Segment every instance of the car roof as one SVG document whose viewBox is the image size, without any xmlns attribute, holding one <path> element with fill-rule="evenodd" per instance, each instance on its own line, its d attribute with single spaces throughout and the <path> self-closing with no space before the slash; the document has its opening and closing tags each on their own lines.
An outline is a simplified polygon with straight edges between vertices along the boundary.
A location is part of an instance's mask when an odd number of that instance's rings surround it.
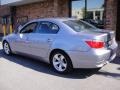
<svg viewBox="0 0 120 90">
<path fill-rule="evenodd" d="M 60 22 L 71 20 L 78 20 L 74 18 L 42 18 L 40 19 L 36 19 L 32 20 L 32 22 L 37 21 L 54 21 L 57 22 L 55 21 Z"/>
</svg>

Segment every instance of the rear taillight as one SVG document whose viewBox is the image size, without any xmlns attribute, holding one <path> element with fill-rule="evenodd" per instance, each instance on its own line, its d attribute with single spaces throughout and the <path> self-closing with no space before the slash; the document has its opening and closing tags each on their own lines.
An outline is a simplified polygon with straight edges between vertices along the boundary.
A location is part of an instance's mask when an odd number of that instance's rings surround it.
<svg viewBox="0 0 120 90">
<path fill-rule="evenodd" d="M 85 42 L 92 48 L 96 48 L 97 49 L 105 47 L 105 43 L 101 41 L 89 40 Z"/>
</svg>

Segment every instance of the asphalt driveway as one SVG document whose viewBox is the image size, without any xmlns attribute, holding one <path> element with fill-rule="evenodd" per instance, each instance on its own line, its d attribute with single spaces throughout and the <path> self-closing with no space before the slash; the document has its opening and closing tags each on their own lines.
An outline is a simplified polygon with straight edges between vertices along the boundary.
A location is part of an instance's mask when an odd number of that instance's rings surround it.
<svg viewBox="0 0 120 90">
<path fill-rule="evenodd" d="M 95 70 L 90 70 L 80 69 L 74 70 L 74 72 L 70 74 L 66 75 L 62 75 L 55 73 L 52 69 L 50 65 L 43 63 L 39 61 L 28 58 L 26 58 L 22 56 L 14 55 L 10 56 L 6 56 L 3 52 L 1 45 L 0 43 L 0 90 L 120 90 L 120 58 L 118 57 L 111 63 L 102 68 L 99 72 L 93 71 Z"/>
</svg>

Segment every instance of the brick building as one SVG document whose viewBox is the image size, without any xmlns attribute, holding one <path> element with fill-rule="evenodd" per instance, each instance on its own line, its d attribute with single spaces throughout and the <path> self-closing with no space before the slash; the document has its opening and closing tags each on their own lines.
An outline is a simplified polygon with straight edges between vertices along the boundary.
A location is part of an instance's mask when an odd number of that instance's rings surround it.
<svg viewBox="0 0 120 90">
<path fill-rule="evenodd" d="M 2 4 L 0 7 L 0 12 L 3 12 L 1 13 L 0 14 L 1 23 L 0 26 L 0 33 L 2 33 L 2 21 L 6 19 L 7 23 L 7 27 L 9 28 L 9 20 L 11 17 L 12 23 L 15 25 L 13 26 L 18 26 L 19 24 L 23 24 L 29 20 L 38 18 L 51 17 L 69 17 L 69 0 L 34 0 L 34 2 L 30 2 L 33 0 L 26 0 L 26 1 L 24 0 L 25 2 L 22 1 L 17 3 L 16 2 L 12 2 L 10 0 L 8 0 L 8 3 L 7 1 L 3 0 L 1 0 L 1 4 Z M 9 30 L 6 31 L 9 33 Z M 9 1 L 10 1 L 12 3 L 9 3 Z"/>
<path fill-rule="evenodd" d="M 7 32 L 9 33 L 9 23 L 12 23 L 14 27 L 18 26 L 19 24 L 23 24 L 28 21 L 34 19 L 38 18 L 51 17 L 71 17 L 71 15 L 72 1 L 76 1 L 74 0 L 1 0 L 0 13 L 0 33 L 2 33 L 2 24 L 5 20 L 6 26 L 8 28 Z M 120 0 L 105 0 L 105 9 L 104 13 L 105 23 L 105 27 L 106 29 L 115 30 L 116 32 L 117 41 L 118 40 L 120 40 L 120 32 L 119 27 L 120 29 L 119 22 L 119 8 L 120 8 L 118 4 L 120 4 Z"/>
</svg>

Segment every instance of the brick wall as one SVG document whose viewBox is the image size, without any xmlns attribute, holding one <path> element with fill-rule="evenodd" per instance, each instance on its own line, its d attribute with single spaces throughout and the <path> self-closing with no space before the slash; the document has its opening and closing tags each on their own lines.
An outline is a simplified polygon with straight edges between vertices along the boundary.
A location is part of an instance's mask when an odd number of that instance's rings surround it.
<svg viewBox="0 0 120 90">
<path fill-rule="evenodd" d="M 25 5 L 17 6 L 16 9 L 16 18 L 20 18 L 21 16 L 21 18 L 25 16 L 28 16 L 28 20 L 39 18 L 50 17 L 68 17 L 69 15 L 69 11 L 68 4 L 69 0 L 47 0 L 45 1 L 39 2 Z"/>
<path fill-rule="evenodd" d="M 71 0 L 47 0 L 43 1 L 35 3 L 28 4 L 24 5 L 16 6 L 16 15 L 13 16 L 15 16 L 14 20 L 15 18 L 15 23 L 19 23 L 18 20 L 19 19 L 21 21 L 27 20 L 27 19 L 22 18 L 24 17 L 28 17 L 28 21 L 29 20 L 40 18 L 49 17 L 68 17 L 69 15 L 69 9 L 70 11 L 69 5 L 69 1 Z M 105 24 L 105 28 L 108 29 L 112 30 L 116 30 L 117 13 L 117 0 L 105 0 L 105 19 L 106 17 Z M 6 6 L 0 6 L 0 16 L 6 15 L 10 14 L 10 7 Z M 1 23 L 0 26 L 0 34 L 1 32 L 2 27 L 1 29 Z"/>
<path fill-rule="evenodd" d="M 6 6 L 0 6 L 0 34 L 3 33 L 2 26 L 2 17 L 6 15 L 10 15 L 10 7 Z"/>
<path fill-rule="evenodd" d="M 105 28 L 107 29 L 116 31 L 117 17 L 117 0 L 105 0 Z"/>
<path fill-rule="evenodd" d="M 6 6 L 0 6 L 0 17 L 3 16 L 11 14 L 10 13 L 10 7 Z"/>
<path fill-rule="evenodd" d="M 14 26 L 16 27 L 20 25 L 22 21 L 23 23 L 29 20 L 40 18 L 49 17 L 68 17 L 69 15 L 69 0 L 45 0 L 43 1 L 42 1 L 34 3 L 22 5 L 14 7 L 15 9 L 14 19 L 15 23 L 14 23 L 15 25 Z M 0 15 L 1 17 L 7 15 L 11 15 L 12 13 L 10 11 L 10 6 L 0 6 Z M 0 33 L 2 33 L 2 24 L 0 24 Z"/>
</svg>

